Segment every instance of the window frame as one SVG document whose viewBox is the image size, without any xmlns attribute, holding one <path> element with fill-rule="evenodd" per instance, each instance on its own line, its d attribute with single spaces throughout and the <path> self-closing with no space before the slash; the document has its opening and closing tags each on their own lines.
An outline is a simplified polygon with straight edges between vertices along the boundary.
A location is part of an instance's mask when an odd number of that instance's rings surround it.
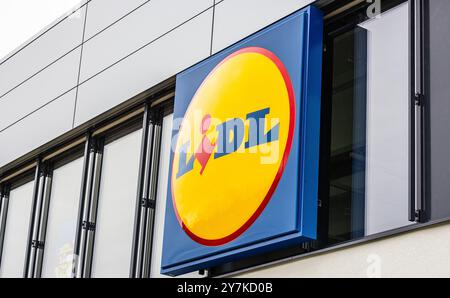
<svg viewBox="0 0 450 298">
<path fill-rule="evenodd" d="M 150 277 L 151 255 L 154 215 L 154 204 L 142 204 L 143 196 L 142 192 L 144 181 L 149 178 L 142 173 L 149 172 L 149 167 L 156 167 L 152 162 L 147 162 L 147 154 L 154 154 L 147 150 L 150 141 L 148 132 L 155 127 L 161 126 L 163 115 L 173 107 L 173 91 L 163 102 L 149 101 L 139 108 L 141 112 L 122 123 L 117 124 L 105 130 L 101 129 L 88 134 L 85 150 L 85 156 L 82 187 L 82 197 L 80 204 L 78 220 L 79 220 L 76 238 L 75 253 L 80 259 L 74 267 L 74 278 L 92 278 L 92 266 L 94 254 L 95 238 L 95 231 L 98 211 L 99 191 L 102 169 L 103 148 L 107 144 L 139 129 L 143 129 L 140 152 L 140 160 L 138 180 L 138 187 L 135 202 L 136 207 L 134 217 L 132 252 L 130 256 L 130 268 L 129 277 Z M 138 243 L 142 243 L 146 250 L 146 255 L 141 257 L 138 251 Z M 143 223 L 140 219 L 142 212 L 152 213 Z M 142 241 L 140 234 L 142 229 L 149 229 L 146 238 Z M 91 182 L 93 190 L 89 191 L 85 186 Z M 96 158 L 95 165 L 89 162 Z M 157 190 L 153 189 L 155 195 Z M 157 163 L 160 158 L 156 158 Z M 94 167 L 98 169 L 93 171 Z M 157 174 L 154 179 L 158 178 Z"/>
<path fill-rule="evenodd" d="M 74 255 L 75 259 L 72 268 L 72 278 L 91 277 L 92 256 L 94 244 L 94 233 L 86 233 L 91 239 L 89 243 L 80 243 L 80 239 L 84 230 L 83 225 L 86 187 L 88 176 L 92 174 L 89 168 L 89 156 L 97 158 L 97 154 L 102 152 L 104 145 L 137 130 L 150 123 L 148 115 L 154 115 L 152 124 L 162 123 L 163 117 L 173 111 L 174 87 L 174 79 L 170 78 L 159 86 L 152 88 L 155 92 L 147 91 L 145 96 L 139 95 L 138 103 L 133 104 L 126 108 L 120 107 L 119 112 L 115 111 L 113 116 L 108 112 L 94 120 L 74 134 L 66 141 L 52 141 L 50 146 L 40 149 L 22 162 L 22 158 L 17 161 L 17 166 L 6 165 L 6 170 L 0 173 L 0 267 L 3 248 L 4 231 L 8 210 L 9 194 L 11 190 L 33 180 L 34 186 L 27 238 L 27 242 L 23 273 L 23 278 L 40 278 L 44 259 L 45 239 L 51 201 L 51 190 L 53 170 L 71 162 L 77 158 L 83 157 L 83 169 L 78 210 L 76 235 L 73 235 L 75 240 Z M 130 267 L 130 277 L 149 277 L 151 268 L 151 254 L 153 229 L 149 229 L 148 237 L 149 241 L 144 242 L 149 249 L 145 261 L 134 263 L 133 266 L 140 266 L 145 273 L 140 276 L 131 275 L 132 270 Z M 97 188 L 88 203 L 91 209 L 91 202 L 98 205 L 98 188 L 102 171 L 100 155 L 96 181 Z M 87 223 L 95 223 L 98 210 L 94 210 Z M 81 263 L 76 256 L 82 251 L 89 253 Z M 148 140 L 143 138 L 141 146 L 141 155 L 145 153 L 142 149 L 147 146 Z M 78 264 L 82 264 L 83 273 L 77 274 Z M 149 166 L 156 167 L 152 164 L 144 163 L 142 166 L 145 171 Z M 148 222 L 152 224 L 154 220 L 154 211 Z M 136 196 L 136 204 L 140 203 L 142 197 Z M 137 232 L 134 226 L 133 238 Z M 158 190 L 154 189 L 155 197 Z M 88 224 L 87 229 L 92 228 Z M 129 256 L 131 260 L 135 256 Z M 140 176 L 139 181 L 144 178 Z M 157 175 L 152 179 L 157 179 Z"/>
<path fill-rule="evenodd" d="M 40 241 L 44 244 L 47 243 L 48 221 L 50 217 L 50 207 L 52 203 L 52 197 L 53 175 L 54 171 L 78 159 L 84 157 L 83 150 L 83 143 L 78 144 L 74 143 L 72 147 L 63 152 L 49 158 L 44 161 L 43 162 L 47 168 L 47 172 L 46 175 L 51 178 L 47 183 L 50 183 L 49 188 L 48 198 L 42 207 L 40 216 L 41 218 L 41 223 L 42 227 L 40 227 L 41 232 L 40 239 L 36 239 L 31 241 Z M 33 276 L 28 277 L 40 278 L 42 275 L 42 271 L 44 263 L 45 257 L 45 244 L 43 248 L 38 250 L 37 254 Z M 37 213 L 33 216 L 38 217 L 38 210 Z"/>
</svg>

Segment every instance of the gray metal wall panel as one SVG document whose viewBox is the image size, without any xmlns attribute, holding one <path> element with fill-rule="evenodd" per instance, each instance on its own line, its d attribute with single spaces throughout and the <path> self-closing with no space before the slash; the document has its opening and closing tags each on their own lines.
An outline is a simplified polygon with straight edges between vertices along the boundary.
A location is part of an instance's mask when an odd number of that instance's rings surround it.
<svg viewBox="0 0 450 298">
<path fill-rule="evenodd" d="M 315 1 L 312 0 L 244 0 L 225 0 L 217 4 L 215 12 L 215 17 L 213 43 L 213 53 L 217 52 L 268 25 Z"/>
<path fill-rule="evenodd" d="M 165 35 L 164 34 L 212 4 L 213 0 L 202 0 L 191 2 L 180 0 L 163 1 L 159 0 L 146 1 L 142 0 L 93 0 L 88 3 L 86 30 L 82 74 L 82 80 L 90 78 L 79 87 L 78 99 L 76 103 L 75 125 L 79 125 L 170 77 L 209 56 L 211 43 L 213 8 L 203 13 Z M 32 135 L 43 142 L 43 135 L 48 142 L 58 134 L 39 133 L 24 125 L 30 119 L 34 119 L 55 105 L 48 102 L 58 98 L 55 103 L 69 95 L 74 96 L 78 73 L 80 48 L 77 48 L 0 99 L 0 128 L 3 140 L 20 126 L 24 135 Z M 311 0 L 286 0 L 281 2 L 274 0 L 224 0 L 217 5 L 215 12 L 215 27 L 213 49 L 217 51 L 231 44 L 288 14 L 312 2 Z M 83 19 L 72 18 L 63 21 L 34 41 L 23 50 L 0 66 L 0 79 L 2 75 L 2 65 L 5 70 L 6 79 L 0 80 L 0 85 L 6 91 L 60 57 L 78 44 L 82 37 Z M 59 114 L 63 114 L 69 118 L 59 127 L 58 121 L 54 122 L 53 130 L 65 131 L 72 119 L 73 107 L 65 104 Z M 17 139 L 18 152 L 25 153 L 35 147 L 23 144 Z M 3 164 L 19 156 L 3 154 L 0 160 Z M 11 65 L 11 69 L 6 70 L 7 62 L 19 59 Z M 61 99 L 57 97 L 72 89 Z M 55 39 L 61 42 L 54 48 Z M 89 78 L 98 71 L 102 71 L 96 76 Z M 25 68 L 19 65 L 32 65 Z M 30 129 L 29 133 L 24 129 Z"/>
<path fill-rule="evenodd" d="M 12 51 L 5 56 L 0 58 L 0 65 L 26 47 L 27 47 L 33 42 L 40 38 L 50 30 L 51 30 L 65 19 L 70 16 L 70 17 L 78 17 L 78 13 L 80 9 L 88 2 L 92 0 L 83 0 L 73 7 L 49 24 L 32 36 L 19 45 Z M 76 16 L 72 14 L 77 14 Z"/>
<path fill-rule="evenodd" d="M 10 58 L 0 64 L 0 102 L 4 94 L 40 71 L 53 62 L 78 46 L 82 43 L 82 36 L 84 24 L 85 6 L 76 13 L 71 16 L 66 18 L 46 32 L 41 36 L 26 46 Z"/>
<path fill-rule="evenodd" d="M 447 38 L 450 27 L 450 20 L 447 15 L 450 10 L 450 1 L 446 0 L 435 0 L 429 1 L 430 9 L 430 88 L 429 121 L 429 178 L 429 188 L 431 200 L 431 215 L 433 219 L 437 219 L 450 216 L 450 185 L 449 181 L 450 173 L 450 161 L 449 157 L 450 151 L 450 86 L 448 76 L 450 72 L 450 39 Z"/>
<path fill-rule="evenodd" d="M 81 124 L 111 108 L 142 92 L 209 56 L 212 24 L 212 8 L 152 43 L 103 72 L 82 84 L 79 87 L 75 125 Z"/>
<path fill-rule="evenodd" d="M 150 1 L 148 0 L 91 0 L 88 5 L 88 19 L 86 25 L 85 39 L 88 39 L 99 32 L 126 15 L 141 5 Z"/>
<path fill-rule="evenodd" d="M 0 153 L 0 167 L 14 160 L 31 151 L 48 142 L 71 129 L 73 108 L 76 90 L 72 90 L 55 101 L 17 123 L 6 130 L 0 133 L 0 142 L 2 148 Z"/>
<path fill-rule="evenodd" d="M 83 55 L 80 82 L 82 82 L 87 79 L 126 56 L 178 26 L 213 5 L 213 0 L 198 0 L 194 1 L 176 0 L 152 0 L 122 20 L 85 43 L 83 51 Z M 88 22 L 91 17 L 90 11 L 92 7 L 89 7 Z"/>
<path fill-rule="evenodd" d="M 13 123 L 46 104 L 76 86 L 78 76 L 80 53 L 80 47 L 63 57 L 63 58 L 17 88 L 0 99 L 0 131 L 4 129 Z"/>
</svg>

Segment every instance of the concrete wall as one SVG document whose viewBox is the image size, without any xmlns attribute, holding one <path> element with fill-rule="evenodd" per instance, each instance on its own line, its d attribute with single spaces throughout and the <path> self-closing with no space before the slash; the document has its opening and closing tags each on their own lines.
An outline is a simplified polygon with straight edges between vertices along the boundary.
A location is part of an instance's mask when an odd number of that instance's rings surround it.
<svg viewBox="0 0 450 298">
<path fill-rule="evenodd" d="M 344 277 L 353 278 L 372 278 L 376 277 L 391 278 L 409 277 L 413 278 L 428 277 L 450 277 L 450 259 L 448 255 L 450 248 L 450 223 L 439 225 L 398 235 L 388 238 L 349 247 L 273 266 L 236 275 L 236 277 L 252 278 L 259 277 L 295 277 L 316 278 L 329 277 L 340 278 Z"/>
<path fill-rule="evenodd" d="M 309 0 L 141 0 L 84 0 L 73 14 L 61 18 L 6 57 L 0 59 L 0 168 L 25 154 L 170 77 L 213 54 L 313 1 Z"/>
</svg>

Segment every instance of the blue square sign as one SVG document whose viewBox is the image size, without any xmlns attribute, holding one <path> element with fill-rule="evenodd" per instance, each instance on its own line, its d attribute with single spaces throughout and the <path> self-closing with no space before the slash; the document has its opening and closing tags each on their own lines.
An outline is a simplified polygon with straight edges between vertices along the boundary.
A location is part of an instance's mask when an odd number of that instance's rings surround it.
<svg viewBox="0 0 450 298">
<path fill-rule="evenodd" d="M 215 266 L 272 250 L 316 239 L 317 218 L 320 119 L 323 18 L 321 12 L 312 6 L 297 12 L 177 75 L 174 114 L 174 124 L 167 199 L 161 272 L 168 275 L 178 275 Z"/>
</svg>

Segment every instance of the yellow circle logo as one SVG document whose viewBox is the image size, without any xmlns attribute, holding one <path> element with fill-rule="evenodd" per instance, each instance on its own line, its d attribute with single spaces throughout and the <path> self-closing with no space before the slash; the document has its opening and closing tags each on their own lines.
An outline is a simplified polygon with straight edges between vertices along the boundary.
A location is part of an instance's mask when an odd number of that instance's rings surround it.
<svg viewBox="0 0 450 298">
<path fill-rule="evenodd" d="M 232 241 L 252 225 L 267 205 L 281 178 L 291 147 L 295 123 L 295 97 L 290 77 L 283 63 L 271 52 L 263 48 L 249 47 L 240 50 L 225 58 L 206 78 L 195 94 L 186 112 L 178 133 L 173 159 L 171 180 L 173 205 L 178 221 L 186 233 L 198 243 L 209 246 L 221 245 Z"/>
</svg>

